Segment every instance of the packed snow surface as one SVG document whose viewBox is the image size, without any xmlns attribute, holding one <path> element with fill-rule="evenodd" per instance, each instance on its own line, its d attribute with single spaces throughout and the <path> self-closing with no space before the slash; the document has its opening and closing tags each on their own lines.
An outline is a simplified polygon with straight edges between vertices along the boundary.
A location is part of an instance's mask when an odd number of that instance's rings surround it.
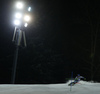
<svg viewBox="0 0 100 94">
<path fill-rule="evenodd" d="M 0 87 L 0 94 L 100 94 L 100 83 L 95 83 L 91 82 L 81 81 L 77 84 L 74 86 L 68 86 L 68 84 L 72 81 L 70 81 L 64 84 L 45 84 L 47 85 L 43 84 L 34 84 L 36 85 L 32 84 L 31 85 L 29 84 L 30 85 L 26 84 L 28 85 L 20 84 L 13 84 L 15 85 L 9 84 L 1 84 Z"/>
</svg>

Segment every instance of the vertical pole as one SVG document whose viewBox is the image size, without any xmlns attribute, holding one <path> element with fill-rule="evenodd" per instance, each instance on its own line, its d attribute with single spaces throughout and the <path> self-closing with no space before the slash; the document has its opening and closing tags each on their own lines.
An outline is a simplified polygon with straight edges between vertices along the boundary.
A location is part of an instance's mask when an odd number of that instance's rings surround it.
<svg viewBox="0 0 100 94">
<path fill-rule="evenodd" d="M 27 46 L 26 43 L 25 32 L 23 30 L 23 34 L 24 44 L 25 48 Z"/>
<path fill-rule="evenodd" d="M 11 79 L 13 85 L 15 82 L 16 71 L 17 65 L 18 53 L 19 46 L 17 44 L 16 47 L 14 59 L 12 72 L 12 81 Z"/>
<path fill-rule="evenodd" d="M 71 83 L 72 83 L 73 76 L 73 72 L 72 70 L 71 77 Z M 71 84 L 70 88 L 70 92 L 72 89 L 72 84 Z"/>
<path fill-rule="evenodd" d="M 21 37 L 22 34 L 20 29 L 17 29 L 16 32 L 16 41 L 15 39 L 16 47 L 14 59 L 12 70 L 12 78 L 11 83 L 14 84 L 15 82 L 16 72 L 17 64 L 18 54 L 18 50 L 20 45 Z"/>
<path fill-rule="evenodd" d="M 15 27 L 13 37 L 12 41 L 14 41 L 16 32 L 17 27 Z"/>
</svg>

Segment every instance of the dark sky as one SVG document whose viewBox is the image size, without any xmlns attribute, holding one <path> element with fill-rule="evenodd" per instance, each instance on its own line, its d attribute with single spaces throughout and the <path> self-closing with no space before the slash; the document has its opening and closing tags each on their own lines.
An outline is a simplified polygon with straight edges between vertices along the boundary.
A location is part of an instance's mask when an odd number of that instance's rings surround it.
<svg viewBox="0 0 100 94">
<path fill-rule="evenodd" d="M 33 19 L 32 20 L 27 29 L 25 29 L 26 39 L 27 43 L 27 47 L 25 49 L 23 46 L 23 41 L 19 51 L 17 68 L 16 77 L 16 83 L 54 83 L 65 82 L 65 78 L 70 78 L 72 70 L 74 72 L 74 76 L 78 73 L 83 74 L 81 75 L 86 76 L 87 80 L 90 80 L 91 74 L 90 70 L 92 64 L 90 63 L 92 59 L 91 59 L 92 54 L 96 56 L 96 61 L 94 58 L 94 60 L 98 66 L 100 61 L 99 58 L 99 39 L 99 25 L 98 23 L 100 19 L 99 13 L 99 9 L 100 9 L 97 1 L 93 2 L 89 1 L 90 0 L 82 1 L 74 1 L 56 0 L 23 0 L 23 1 L 32 6 L 32 10 L 31 15 Z M 18 1 L 16 0 L 9 0 L 5 2 L 3 0 L 1 1 L 0 2 L 1 6 L 0 11 L 0 44 L 0 76 L 0 83 L 10 83 L 11 77 L 12 67 L 14 55 L 15 47 L 14 43 L 12 43 L 13 32 L 14 30 L 13 20 L 12 16 L 15 11 L 13 7 L 14 1 Z M 96 45 L 96 50 L 95 53 L 90 49 L 94 48 L 93 44 Z M 99 80 L 96 78 L 100 77 L 100 76 L 97 76 L 94 80 Z M 99 69 L 98 71 L 98 75 L 99 75 L 100 71 Z M 95 39 L 97 38 L 96 43 L 96 44 L 95 43 Z M 94 66 L 94 71 L 96 66 Z M 98 32 L 95 31 L 97 30 Z M 85 62 L 87 61 L 88 63 Z M 91 45 L 92 42 L 92 46 Z"/>
</svg>

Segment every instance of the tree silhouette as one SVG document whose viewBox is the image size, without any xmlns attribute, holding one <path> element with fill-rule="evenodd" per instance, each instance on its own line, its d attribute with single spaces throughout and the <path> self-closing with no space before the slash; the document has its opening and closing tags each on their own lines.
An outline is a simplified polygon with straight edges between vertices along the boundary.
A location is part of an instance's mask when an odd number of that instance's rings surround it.
<svg viewBox="0 0 100 94">
<path fill-rule="evenodd" d="M 80 61 L 84 63 L 81 66 L 82 68 L 90 74 L 90 79 L 93 80 L 98 78 L 98 73 L 100 73 L 100 66 L 99 55 L 100 57 L 99 53 L 100 49 L 99 51 L 100 44 L 99 43 L 100 38 L 98 37 L 100 34 L 100 14 L 99 12 L 100 8 L 98 4 L 98 0 L 93 2 L 92 2 L 89 0 L 85 1 L 81 1 L 77 2 L 76 6 L 77 6 L 76 10 L 75 13 L 76 11 L 76 16 L 74 18 L 76 19 L 73 19 L 74 24 L 76 24 L 77 30 L 80 30 L 80 32 L 83 32 L 77 37 L 81 39 L 80 40 L 76 40 L 76 42 L 74 39 L 74 43 L 77 48 L 74 50 L 78 49 L 80 51 L 79 54 L 77 54 L 76 58 L 78 58 L 82 60 Z M 78 24 L 78 28 L 77 26 Z"/>
</svg>

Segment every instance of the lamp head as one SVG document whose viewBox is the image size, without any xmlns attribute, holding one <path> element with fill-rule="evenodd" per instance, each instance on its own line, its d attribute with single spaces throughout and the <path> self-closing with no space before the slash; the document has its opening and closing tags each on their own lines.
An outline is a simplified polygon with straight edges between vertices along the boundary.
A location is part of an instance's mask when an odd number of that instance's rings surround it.
<svg viewBox="0 0 100 94">
<path fill-rule="evenodd" d="M 14 20 L 14 24 L 18 26 L 19 24 L 20 26 L 20 21 L 18 20 Z"/>
<path fill-rule="evenodd" d="M 28 11 L 31 11 L 31 7 L 30 8 L 29 6 Z"/>
<path fill-rule="evenodd" d="M 23 9 L 23 3 L 21 2 L 17 2 L 16 4 L 16 8 L 19 9 Z"/>
<path fill-rule="evenodd" d="M 29 25 L 26 23 L 23 25 L 26 27 Z"/>
<path fill-rule="evenodd" d="M 25 22 L 29 22 L 30 20 L 30 16 L 29 15 L 25 15 L 24 18 L 24 19 Z"/>
</svg>

